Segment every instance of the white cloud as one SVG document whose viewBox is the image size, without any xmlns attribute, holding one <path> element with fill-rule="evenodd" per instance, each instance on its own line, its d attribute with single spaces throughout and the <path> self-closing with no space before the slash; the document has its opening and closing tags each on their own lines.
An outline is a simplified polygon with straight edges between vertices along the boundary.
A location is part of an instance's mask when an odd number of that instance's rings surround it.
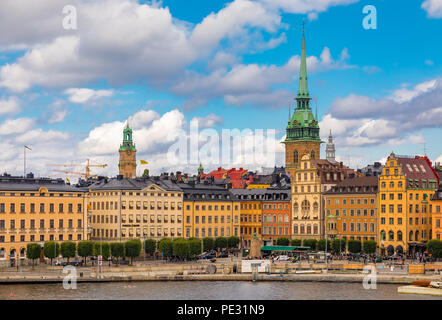
<svg viewBox="0 0 442 320">
<path fill-rule="evenodd" d="M 333 6 L 346 5 L 358 2 L 358 0 L 258 0 L 261 2 L 269 6 L 270 7 L 280 9 L 286 12 L 290 13 L 303 14 L 313 12 L 322 12 L 326 11 L 329 7 Z"/>
<path fill-rule="evenodd" d="M 110 97 L 114 95 L 114 90 L 95 90 L 87 88 L 71 88 L 64 91 L 65 94 L 69 95 L 68 100 L 71 102 L 81 104 L 87 102 L 91 100 L 95 100 L 104 97 Z"/>
<path fill-rule="evenodd" d="M 18 118 L 16 119 L 8 119 L 4 121 L 4 122 L 0 124 L 0 135 L 8 135 L 21 133 L 25 132 L 31 128 L 34 124 L 34 119 L 28 118 Z"/>
<path fill-rule="evenodd" d="M 433 80 L 428 81 L 418 84 L 411 90 L 405 89 L 405 88 L 394 91 L 390 98 L 399 103 L 407 102 L 421 94 L 429 91 L 435 89 L 438 81 L 441 81 L 437 79 L 433 79 Z"/>
<path fill-rule="evenodd" d="M 433 18 L 442 18 L 442 0 L 426 0 L 422 3 L 421 7 L 427 12 L 428 17 Z"/>
<path fill-rule="evenodd" d="M 21 110 L 19 100 L 16 96 L 11 96 L 7 99 L 0 99 L 0 115 L 17 113 Z"/>
<path fill-rule="evenodd" d="M 221 117 L 213 113 L 211 113 L 205 117 L 196 117 L 191 120 L 192 121 L 197 121 L 198 125 L 198 127 L 202 129 L 205 128 L 210 128 L 215 126 L 215 125 L 223 123 L 223 117 Z"/>
</svg>

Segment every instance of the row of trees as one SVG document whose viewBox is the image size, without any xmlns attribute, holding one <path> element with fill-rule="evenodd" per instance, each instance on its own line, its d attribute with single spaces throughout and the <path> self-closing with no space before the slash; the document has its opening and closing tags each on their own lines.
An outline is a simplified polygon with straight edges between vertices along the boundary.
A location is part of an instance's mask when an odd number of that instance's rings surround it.
<svg viewBox="0 0 442 320">
<path fill-rule="evenodd" d="M 432 254 L 432 257 L 437 258 L 442 258 L 442 240 L 434 239 L 432 240 L 430 240 L 427 245 L 427 251 Z"/>
<path fill-rule="evenodd" d="M 327 251 L 331 251 L 335 253 L 338 253 L 345 250 L 347 243 L 347 248 L 349 252 L 354 253 L 359 253 L 363 249 L 367 254 L 375 253 L 377 244 L 376 241 L 368 240 L 364 241 L 363 247 L 361 240 L 349 240 L 346 242 L 345 240 L 336 238 L 331 241 L 327 241 L 327 243 L 325 239 L 320 239 L 319 241 L 315 239 L 304 239 L 303 241 L 300 239 L 293 239 L 291 240 L 287 238 L 281 237 L 276 240 L 276 244 L 280 246 L 301 246 L 310 247 L 312 251 L 325 251 L 327 246 Z"/>
<path fill-rule="evenodd" d="M 69 241 L 60 243 L 55 241 L 45 242 L 42 250 L 40 243 L 29 243 L 27 246 L 27 258 L 33 261 L 33 265 L 35 260 L 40 258 L 42 255 L 52 261 L 60 255 L 68 260 L 77 256 L 82 257 L 86 265 L 88 257 L 101 255 L 105 261 L 110 257 L 118 259 L 125 257 L 129 257 L 132 263 L 133 259 L 139 256 L 143 247 L 141 241 L 135 239 L 124 242 L 103 242 L 81 241 L 77 243 Z M 156 252 L 160 252 L 166 257 L 170 257 L 174 256 L 182 258 L 192 258 L 201 253 L 201 240 L 196 238 L 186 239 L 181 238 L 173 240 L 165 238 L 158 241 L 151 239 L 144 240 L 144 252 L 152 256 Z M 223 237 L 213 238 L 204 238 L 202 242 L 203 250 L 206 251 L 237 248 L 240 241 L 238 237 L 233 236 L 228 238 Z"/>
</svg>

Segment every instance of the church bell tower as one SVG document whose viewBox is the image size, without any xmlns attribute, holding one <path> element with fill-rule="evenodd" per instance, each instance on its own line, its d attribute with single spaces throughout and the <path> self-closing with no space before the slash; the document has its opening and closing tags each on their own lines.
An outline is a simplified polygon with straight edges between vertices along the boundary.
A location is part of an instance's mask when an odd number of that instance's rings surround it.
<svg viewBox="0 0 442 320">
<path fill-rule="evenodd" d="M 125 178 L 136 178 L 136 151 L 135 145 L 133 142 L 132 134 L 132 130 L 129 126 L 128 122 L 123 132 L 123 142 L 120 146 L 119 153 L 120 157 L 119 162 L 119 175 L 121 175 Z"/>
</svg>

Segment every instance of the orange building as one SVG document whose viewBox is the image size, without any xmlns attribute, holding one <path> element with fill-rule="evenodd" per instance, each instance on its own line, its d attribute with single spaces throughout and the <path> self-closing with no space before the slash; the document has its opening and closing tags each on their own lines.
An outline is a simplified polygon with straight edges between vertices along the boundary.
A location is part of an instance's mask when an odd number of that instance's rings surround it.
<svg viewBox="0 0 442 320">
<path fill-rule="evenodd" d="M 441 227 L 442 219 L 442 187 L 439 187 L 439 188 L 435 193 L 431 199 L 430 206 L 432 225 L 431 235 L 433 239 L 436 239 L 441 240 L 442 236 L 442 225 Z"/>
<path fill-rule="evenodd" d="M 291 218 L 290 189 L 286 190 L 272 190 L 268 189 L 266 191 L 264 199 L 262 203 L 263 228 L 262 237 L 264 245 L 275 245 L 277 238 L 283 237 L 291 239 Z"/>
</svg>

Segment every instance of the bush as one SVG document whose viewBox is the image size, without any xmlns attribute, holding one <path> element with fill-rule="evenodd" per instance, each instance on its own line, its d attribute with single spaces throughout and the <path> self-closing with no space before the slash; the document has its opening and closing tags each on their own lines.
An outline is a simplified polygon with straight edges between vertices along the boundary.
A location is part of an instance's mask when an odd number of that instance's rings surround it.
<svg viewBox="0 0 442 320">
<path fill-rule="evenodd" d="M 433 239 L 433 240 L 428 241 L 427 246 L 427 250 L 430 254 L 431 252 L 432 257 L 437 259 L 438 258 L 442 258 L 442 241 L 437 239 Z"/>
<path fill-rule="evenodd" d="M 173 255 L 178 257 L 182 259 L 187 258 L 189 255 L 189 241 L 184 239 L 178 239 L 175 241 L 173 241 Z"/>
<path fill-rule="evenodd" d="M 340 252 L 345 251 L 345 249 L 346 245 L 344 240 L 336 238 L 332 241 L 331 246 L 333 253 L 339 254 Z"/>
<path fill-rule="evenodd" d="M 215 239 L 215 247 L 219 250 L 225 248 L 229 247 L 228 246 L 227 238 L 223 237 L 219 237 Z"/>
<path fill-rule="evenodd" d="M 328 241 L 327 243 L 326 239 L 320 239 L 317 244 L 318 251 L 326 251 L 326 247 L 327 247 L 327 251 L 329 251 L 330 247 L 330 242 Z"/>
<path fill-rule="evenodd" d="M 74 258 L 76 253 L 76 245 L 75 243 L 70 241 L 65 241 L 67 242 L 63 242 L 60 247 L 61 255 L 65 258 L 67 258 L 68 263 L 70 258 Z"/>
<path fill-rule="evenodd" d="M 28 259 L 32 260 L 32 266 L 34 266 L 35 260 L 36 259 L 40 258 L 41 253 L 42 249 L 40 244 L 36 243 L 29 243 L 28 245 L 27 243 L 26 255 Z"/>
<path fill-rule="evenodd" d="M 83 258 L 86 266 L 87 258 L 88 257 L 93 255 L 93 242 L 91 241 L 82 241 L 78 243 L 77 247 L 78 255 Z"/>
<path fill-rule="evenodd" d="M 364 251 L 368 254 L 372 254 L 376 252 L 376 249 L 377 245 L 376 241 L 370 240 L 366 240 L 368 241 L 364 241 L 363 245 Z"/>
<path fill-rule="evenodd" d="M 107 260 L 110 256 L 110 246 L 108 242 L 95 242 L 93 251 L 95 256 L 102 255 L 102 257 L 103 261 Z"/>
<path fill-rule="evenodd" d="M 125 257 L 125 250 L 124 243 L 118 242 L 112 242 L 110 245 L 111 253 L 112 257 L 117 258 L 117 262 L 119 258 Z"/>
<path fill-rule="evenodd" d="M 172 240 L 171 240 L 167 238 L 164 238 L 159 241 L 158 246 L 159 251 L 162 252 L 163 256 L 168 257 L 172 256 L 173 254 Z"/>
<path fill-rule="evenodd" d="M 133 239 L 125 242 L 125 250 L 126 256 L 130 258 L 131 259 L 130 263 L 132 264 L 134 258 L 139 256 L 141 251 L 141 241 L 137 239 Z"/>
<path fill-rule="evenodd" d="M 228 248 L 237 248 L 240 242 L 240 238 L 235 236 L 232 236 L 227 239 L 228 244 Z"/>
<path fill-rule="evenodd" d="M 149 254 L 150 255 L 154 255 L 154 254 L 156 250 L 157 242 L 153 239 L 146 239 L 144 242 L 144 252 Z"/>
<path fill-rule="evenodd" d="M 54 241 L 49 241 L 51 242 L 45 242 L 44 245 L 43 251 L 45 257 L 50 259 L 51 261 L 51 265 L 54 258 L 58 257 L 60 253 L 60 245 Z"/>
<path fill-rule="evenodd" d="M 290 242 L 291 246 L 301 246 L 302 242 L 301 239 L 292 239 Z"/>
<path fill-rule="evenodd" d="M 288 246 L 290 242 L 288 238 L 282 237 L 278 238 L 277 237 L 276 244 L 279 246 Z"/>
<path fill-rule="evenodd" d="M 201 240 L 197 239 L 190 239 L 189 241 L 188 239 L 189 247 L 189 256 L 192 258 L 201 253 Z"/>
<path fill-rule="evenodd" d="M 361 241 L 359 240 L 348 240 L 348 251 L 352 253 L 360 253 L 361 249 Z"/>
<path fill-rule="evenodd" d="M 303 246 L 310 247 L 312 251 L 315 251 L 316 249 L 317 244 L 317 240 L 315 239 L 305 239 L 303 242 Z"/>
<path fill-rule="evenodd" d="M 203 240 L 203 250 L 205 251 L 209 251 L 214 249 L 215 248 L 215 244 L 214 239 L 209 237 L 205 237 Z"/>
</svg>

